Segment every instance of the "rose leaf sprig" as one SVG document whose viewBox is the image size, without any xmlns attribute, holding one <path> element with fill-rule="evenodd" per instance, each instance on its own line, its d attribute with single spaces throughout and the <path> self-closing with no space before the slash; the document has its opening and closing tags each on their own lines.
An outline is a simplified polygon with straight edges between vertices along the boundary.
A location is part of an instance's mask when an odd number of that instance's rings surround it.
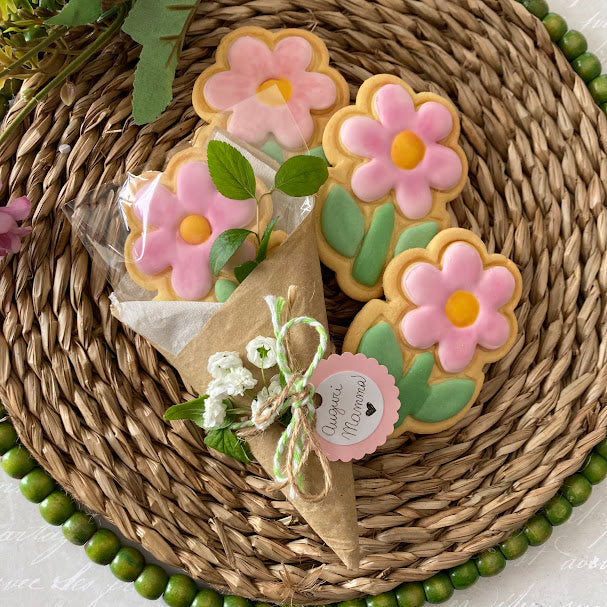
<svg viewBox="0 0 607 607">
<path fill-rule="evenodd" d="M 249 236 L 253 235 L 257 242 L 257 251 L 255 259 L 248 260 L 234 268 L 234 275 L 240 283 L 266 258 L 272 234 L 279 218 L 273 217 L 261 235 L 259 220 L 259 210 L 262 199 L 278 190 L 290 196 L 297 197 L 315 195 L 328 177 L 327 165 L 321 158 L 309 155 L 300 155 L 292 157 L 283 163 L 276 173 L 273 188 L 258 196 L 256 180 L 253 168 L 249 162 L 236 148 L 225 142 L 214 140 L 209 142 L 207 150 L 207 157 L 210 175 L 217 190 L 225 197 L 235 200 L 255 199 L 257 206 L 257 230 L 239 229 L 230 229 L 218 235 L 210 250 L 210 267 L 216 277 Z"/>
<path fill-rule="evenodd" d="M 170 407 L 165 413 L 165 420 L 190 420 L 208 432 L 204 440 L 205 444 L 215 450 L 232 457 L 246 464 L 252 460 L 247 444 L 235 434 L 231 425 L 240 417 L 255 413 L 270 397 L 280 394 L 284 386 L 284 379 L 277 373 L 266 383 L 265 371 L 277 365 L 276 339 L 259 336 L 247 343 L 246 349 L 249 362 L 261 370 L 264 385 L 256 395 L 252 390 L 258 383 L 249 369 L 245 368 L 242 360 L 237 352 L 219 352 L 212 355 L 208 361 L 207 369 L 212 378 L 207 388 L 207 393 L 191 401 Z M 247 399 L 250 404 L 250 412 L 245 403 Z"/>
</svg>

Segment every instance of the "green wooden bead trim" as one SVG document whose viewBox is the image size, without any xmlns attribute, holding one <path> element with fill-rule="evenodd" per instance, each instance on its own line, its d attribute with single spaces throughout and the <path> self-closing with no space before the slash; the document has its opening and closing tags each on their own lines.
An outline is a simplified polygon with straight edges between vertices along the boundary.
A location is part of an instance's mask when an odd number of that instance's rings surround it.
<svg viewBox="0 0 607 607">
<path fill-rule="evenodd" d="M 588 87 L 596 103 L 600 105 L 607 103 L 607 75 L 603 74 L 592 80 L 588 85 Z"/>
<path fill-rule="evenodd" d="M 567 521 L 570 517 L 573 509 L 571 504 L 562 495 L 557 494 L 548 502 L 544 508 L 544 513 L 551 525 L 556 526 L 560 525 Z"/>
<path fill-rule="evenodd" d="M 125 546 L 120 549 L 110 564 L 110 570 L 117 579 L 127 582 L 134 582 L 141 573 L 145 565 L 145 561 L 141 552 L 135 548 L 130 546 Z"/>
<path fill-rule="evenodd" d="M 202 589 L 197 594 L 191 606 L 192 607 L 223 607 L 223 597 L 215 591 L 211 589 Z M 265 607 L 266 603 L 257 603 L 255 607 Z"/>
<path fill-rule="evenodd" d="M 251 607 L 252 603 L 250 600 L 243 597 L 239 597 L 235 595 L 224 595 L 223 607 Z"/>
<path fill-rule="evenodd" d="M 602 67 L 600 61 L 596 55 L 586 52 L 581 55 L 572 61 L 571 64 L 576 73 L 587 83 L 588 83 L 598 77 L 601 73 Z"/>
<path fill-rule="evenodd" d="M 570 502 L 572 506 L 578 506 L 586 502 L 591 495 L 592 487 L 590 483 L 583 475 L 577 473 L 565 479 L 565 480 L 561 488 L 561 494 Z"/>
<path fill-rule="evenodd" d="M 169 578 L 168 574 L 160 567 L 154 564 L 150 564 L 145 566 L 142 572 L 134 582 L 134 589 L 143 597 L 150 600 L 157 600 L 164 592 L 168 582 Z"/>
<path fill-rule="evenodd" d="M 463 564 L 449 570 L 449 575 L 451 582 L 455 589 L 466 589 L 473 585 L 478 579 L 480 574 L 474 562 L 470 560 Z"/>
<path fill-rule="evenodd" d="M 54 481 L 45 471 L 40 468 L 35 468 L 20 480 L 19 487 L 22 494 L 29 501 L 36 503 L 40 503 L 55 490 L 56 486 Z"/>
<path fill-rule="evenodd" d="M 507 560 L 513 560 L 521 557 L 525 553 L 529 546 L 529 543 L 526 536 L 522 530 L 519 530 L 512 535 L 506 540 L 500 543 L 498 547 Z"/>
<path fill-rule="evenodd" d="M 561 39 L 558 44 L 568 61 L 572 61 L 587 51 L 588 47 L 587 40 L 579 31 L 573 30 L 569 30 Z"/>
<path fill-rule="evenodd" d="M 531 546 L 538 546 L 546 542 L 552 534 L 552 526 L 547 518 L 541 514 L 535 514 L 526 524 L 523 529 L 528 541 Z"/>
<path fill-rule="evenodd" d="M 17 445 L 17 434 L 12 425 L 9 421 L 5 421 L 0 423 L 0 456 L 5 454 L 9 450 Z"/>
<path fill-rule="evenodd" d="M 482 553 L 473 559 L 480 576 L 485 577 L 489 577 L 497 575 L 506 567 L 506 560 L 501 551 L 497 548 L 492 548 Z"/>
<path fill-rule="evenodd" d="M 544 19 L 549 12 L 549 8 L 546 0 L 523 0 L 522 3 L 529 12 L 533 14 L 540 19 Z"/>
<path fill-rule="evenodd" d="M 454 592 L 454 588 L 448 575 L 444 572 L 440 572 L 422 582 L 426 599 L 430 603 L 435 604 L 442 603 L 451 598 Z"/>
<path fill-rule="evenodd" d="M 555 13 L 549 13 L 543 18 L 543 23 L 547 30 L 553 42 L 558 43 L 568 30 L 567 23 L 563 17 Z"/>
<path fill-rule="evenodd" d="M 65 538 L 71 543 L 77 545 L 84 545 L 93 535 L 97 530 L 97 525 L 94 519 L 89 515 L 81 511 L 77 511 L 65 521 L 62 527 L 62 531 Z"/>
<path fill-rule="evenodd" d="M 196 583 L 189 577 L 183 574 L 174 574 L 169 579 L 164 594 L 164 602 L 171 607 L 190 607 L 197 593 L 198 589 Z"/>
<path fill-rule="evenodd" d="M 108 529 L 102 528 L 97 531 L 85 545 L 85 551 L 90 560 L 97 564 L 104 565 L 110 564 L 121 548 L 120 540 L 115 533 Z"/>
<path fill-rule="evenodd" d="M 581 470 L 582 475 L 593 485 L 600 483 L 607 475 L 607 461 L 601 456 L 595 453 L 591 453 L 586 460 Z"/>
<path fill-rule="evenodd" d="M 44 520 L 50 524 L 56 526 L 61 525 L 66 522 L 69 517 L 75 512 L 76 506 L 70 497 L 61 491 L 54 491 L 49 495 L 40 503 L 39 508 L 40 513 Z"/>
<path fill-rule="evenodd" d="M 36 465 L 35 461 L 24 447 L 17 445 L 8 450 L 3 456 L 1 465 L 4 471 L 13 478 L 22 478 L 31 471 L 33 470 Z"/>
<path fill-rule="evenodd" d="M 406 582 L 397 587 L 395 591 L 398 607 L 422 607 L 425 602 L 425 594 L 423 585 L 419 582 Z"/>
</svg>

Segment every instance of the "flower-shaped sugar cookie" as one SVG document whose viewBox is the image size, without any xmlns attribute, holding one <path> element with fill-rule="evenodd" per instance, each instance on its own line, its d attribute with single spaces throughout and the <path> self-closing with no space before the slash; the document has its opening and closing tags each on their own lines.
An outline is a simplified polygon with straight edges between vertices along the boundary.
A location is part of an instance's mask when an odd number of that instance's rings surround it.
<svg viewBox="0 0 607 607">
<path fill-rule="evenodd" d="M 386 302 L 375 300 L 368 303 L 355 318 L 344 340 L 344 351 L 359 352 L 379 360 L 395 376 L 402 404 L 395 434 L 400 434 L 406 430 L 423 433 L 432 433 L 444 430 L 459 421 L 474 401 L 484 381 L 483 366 L 502 358 L 511 348 L 518 333 L 514 309 L 521 295 L 522 285 L 520 274 L 514 264 L 502 255 L 489 255 L 480 239 L 467 230 L 452 228 L 443 231 L 431 241 L 426 249 L 411 249 L 400 254 L 389 264 L 384 276 Z"/>
<path fill-rule="evenodd" d="M 204 71 L 196 81 L 193 93 L 193 106 L 201 117 L 253 145 L 261 145 L 272 135 L 282 147 L 292 150 L 320 145 L 324 126 L 335 110 L 345 105 L 349 98 L 348 87 L 342 76 L 329 66 L 329 56 L 326 46 L 318 37 L 304 30 L 286 29 L 273 33 L 258 27 L 241 27 L 223 38 L 216 52 L 216 63 Z"/>
<path fill-rule="evenodd" d="M 157 300 L 216 300 L 212 288 L 215 282 L 209 263 L 211 246 L 218 235 L 229 229 L 255 226 L 257 210 L 255 200 L 230 200 L 219 193 L 212 182 L 202 149 L 190 148 L 174 156 L 163 173 L 143 173 L 126 197 L 129 203 L 123 204 L 130 230 L 125 246 L 125 262 L 127 270 L 135 282 L 147 290 L 158 292 Z M 232 259 L 233 263 L 239 263 L 255 256 L 254 246 L 246 242 Z M 265 224 L 272 212 L 270 198 L 266 196 L 260 223 Z"/>
<path fill-rule="evenodd" d="M 381 275 L 392 256 L 412 246 L 425 246 L 438 231 L 449 225 L 446 204 L 458 195 L 464 187 L 467 176 L 467 162 L 463 151 L 457 144 L 460 130 L 458 117 L 452 105 L 437 95 L 430 93 L 415 94 L 402 80 L 390 75 L 377 75 L 364 82 L 358 93 L 356 104 L 338 111 L 328 123 L 323 139 L 323 146 L 328 159 L 333 166 L 316 210 L 318 243 L 322 261 L 336 271 L 338 281 L 343 290 L 353 298 L 365 301 L 383 294 Z"/>
</svg>

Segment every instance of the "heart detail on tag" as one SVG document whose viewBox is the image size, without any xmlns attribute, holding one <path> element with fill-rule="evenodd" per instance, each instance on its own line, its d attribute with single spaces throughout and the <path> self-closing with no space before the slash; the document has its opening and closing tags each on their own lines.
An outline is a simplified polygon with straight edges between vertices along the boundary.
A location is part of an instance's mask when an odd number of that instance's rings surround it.
<svg viewBox="0 0 607 607">
<path fill-rule="evenodd" d="M 367 402 L 366 407 L 366 416 L 369 417 L 373 415 L 377 411 L 373 404 L 369 402 Z"/>
</svg>

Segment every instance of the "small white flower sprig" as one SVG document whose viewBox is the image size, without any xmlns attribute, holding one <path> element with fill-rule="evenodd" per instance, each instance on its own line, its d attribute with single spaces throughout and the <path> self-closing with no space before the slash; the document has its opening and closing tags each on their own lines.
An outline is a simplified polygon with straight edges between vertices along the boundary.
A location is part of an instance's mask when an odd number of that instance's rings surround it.
<svg viewBox="0 0 607 607">
<path fill-rule="evenodd" d="M 291 416 L 278 442 L 273 465 L 273 473 L 279 488 L 289 486 L 292 493 L 307 501 L 319 501 L 325 498 L 332 486 L 331 474 L 328 461 L 315 435 L 314 387 L 309 381 L 327 348 L 328 336 L 324 326 L 314 319 L 306 317 L 293 318 L 282 325 L 280 320 L 286 299 L 267 296 L 266 301 L 271 310 L 275 339 L 259 336 L 246 346 L 248 360 L 263 371 L 264 387 L 250 403 L 250 419 L 243 419 L 248 413 L 235 398 L 245 396 L 257 383 L 249 370 L 245 368 L 237 352 L 219 352 L 209 358 L 208 369 L 213 378 L 208 387 L 208 394 L 189 402 L 171 407 L 165 414 L 166 420 L 189 419 L 209 431 L 204 444 L 246 463 L 250 460 L 248 449 L 243 439 L 260 433 L 290 412 Z M 312 362 L 304 373 L 295 372 L 290 368 L 285 346 L 286 333 L 296 324 L 306 324 L 314 328 L 319 336 L 319 345 Z M 303 468 L 312 453 L 316 454 L 323 472 L 323 488 L 313 495 L 303 489 L 302 475 Z M 278 364 L 281 375 L 275 375 L 266 385 L 264 370 Z"/>
</svg>

